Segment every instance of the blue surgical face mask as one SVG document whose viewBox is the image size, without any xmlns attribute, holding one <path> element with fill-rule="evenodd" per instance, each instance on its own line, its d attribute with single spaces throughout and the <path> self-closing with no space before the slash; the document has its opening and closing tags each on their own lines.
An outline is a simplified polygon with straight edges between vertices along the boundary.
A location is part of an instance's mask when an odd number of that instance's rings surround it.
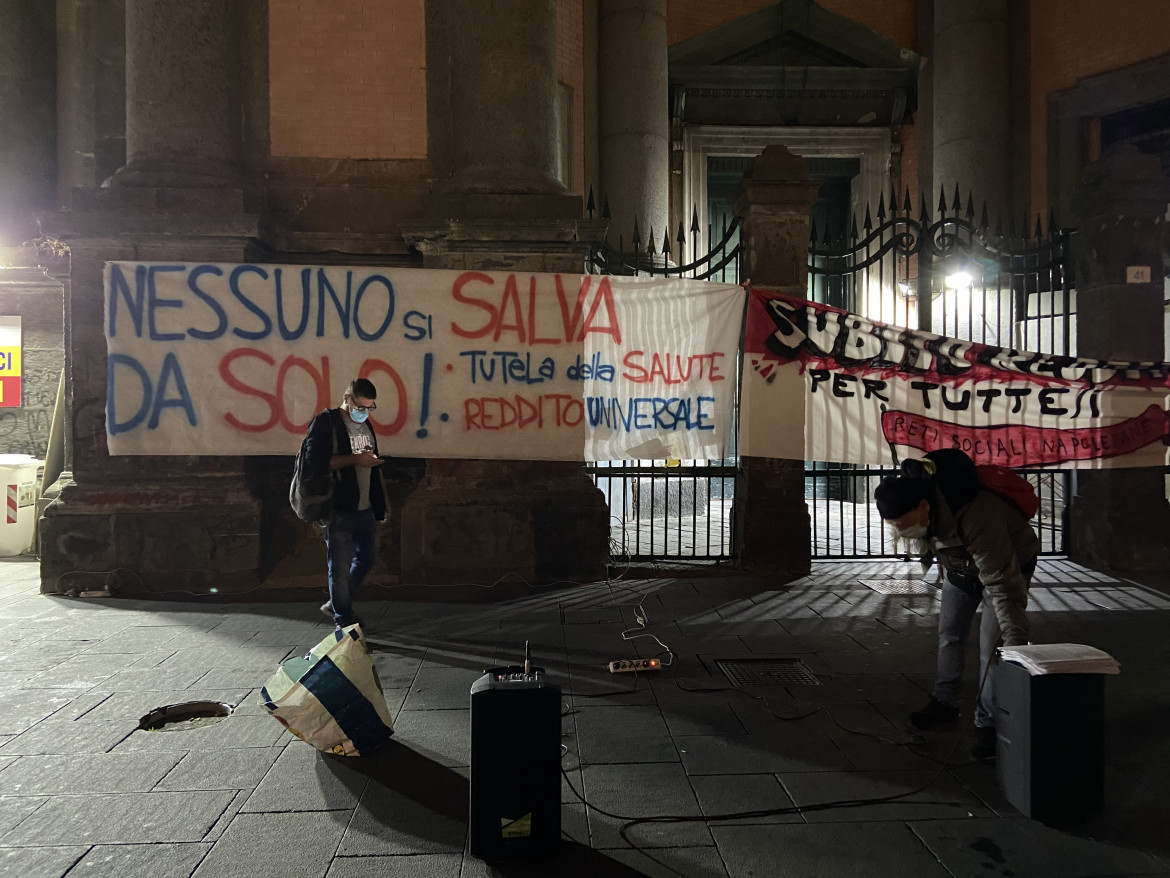
<svg viewBox="0 0 1170 878">
<path fill-rule="evenodd" d="M 366 421 L 369 415 L 368 410 L 362 410 L 353 408 L 349 410 L 349 415 L 352 420 L 357 423 L 362 423 Z"/>
</svg>

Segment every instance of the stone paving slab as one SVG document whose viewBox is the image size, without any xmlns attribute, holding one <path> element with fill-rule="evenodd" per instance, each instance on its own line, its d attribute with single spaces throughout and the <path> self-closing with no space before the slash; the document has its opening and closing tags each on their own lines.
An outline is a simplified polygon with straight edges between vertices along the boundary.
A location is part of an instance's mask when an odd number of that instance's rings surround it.
<svg viewBox="0 0 1170 878">
<path fill-rule="evenodd" d="M 368 781 L 368 777 L 360 771 L 360 761 L 322 754 L 310 745 L 292 740 L 283 750 L 263 780 L 248 798 L 241 811 L 248 812 L 319 811 L 340 810 L 353 811 Z M 274 720 L 268 719 L 274 725 L 279 726 Z"/>
<path fill-rule="evenodd" d="M 662 715 L 657 708 L 632 706 L 618 707 L 600 706 L 578 714 L 576 723 L 580 758 L 585 764 L 623 763 L 678 762 L 679 756 Z"/>
<path fill-rule="evenodd" d="M 931 852 L 904 822 L 819 825 L 772 825 L 760 827 L 728 826 L 712 826 L 712 832 L 731 878 L 833 878 L 856 875 L 913 876 L 917 878 L 957 878 L 936 860 Z"/>
<path fill-rule="evenodd" d="M 18 797 L 10 796 L 0 798 L 0 834 L 4 833 L 13 828 L 35 811 L 46 801 L 47 797 L 25 796 Z"/>
<path fill-rule="evenodd" d="M 339 856 L 335 857 L 326 878 L 460 878 L 463 857 L 461 853 L 423 854 L 392 856 Z"/>
<path fill-rule="evenodd" d="M 153 878 L 188 878 L 213 846 L 209 843 L 184 843 L 180 844 L 116 845 L 94 845 L 69 872 L 69 876 L 82 876 L 86 878 L 129 878 L 133 876 L 149 876 Z"/>
<path fill-rule="evenodd" d="M 905 820 L 934 820 L 961 817 L 986 817 L 991 815 L 977 797 L 943 770 L 930 771 L 885 771 L 805 773 L 781 773 L 779 780 L 794 803 L 806 809 L 803 813 L 806 821 L 812 823 Z M 827 802 L 851 802 L 899 797 L 889 802 L 837 809 L 818 810 L 808 807 Z"/>
<path fill-rule="evenodd" d="M 193 873 L 196 878 L 236 878 L 245 874 L 251 878 L 318 878 L 327 874 L 335 852 L 351 816 L 350 811 L 318 811 L 320 812 L 264 814 L 240 813 Z"/>
<path fill-rule="evenodd" d="M 19 846 L 45 846 L 69 844 L 101 844 L 200 841 L 234 797 L 230 792 L 158 792 L 152 793 L 53 796 L 13 829 L 0 837 L 0 847 Z"/>
<path fill-rule="evenodd" d="M 104 754 L 26 756 L 0 774 L 0 796 L 77 795 L 96 793 L 148 792 L 179 763 L 182 754 Z"/>
<path fill-rule="evenodd" d="M 70 702 L 75 695 L 66 690 L 46 690 L 31 688 L 22 688 L 5 693 L 3 697 L 3 709 L 0 713 L 0 734 L 19 735 Z"/>
<path fill-rule="evenodd" d="M 584 789 L 580 791 L 590 803 L 613 814 L 630 816 L 667 815 L 697 816 L 702 812 L 682 765 L 661 763 L 636 765 L 588 765 L 582 767 Z M 684 844 L 692 846 L 712 843 L 706 825 L 701 822 L 689 823 L 658 823 L 642 824 L 631 831 L 631 838 L 648 847 L 671 847 Z M 599 849 L 630 846 L 620 836 L 619 831 L 625 820 L 619 820 L 591 810 L 588 814 L 592 847 Z"/>
<path fill-rule="evenodd" d="M 395 734 L 400 740 L 409 741 L 411 749 L 423 754 L 443 766 L 451 768 L 464 767 L 470 765 L 470 709 L 417 711 L 402 709 L 397 712 L 395 723 Z"/>
<path fill-rule="evenodd" d="M 420 806 L 409 794 L 386 786 L 377 781 L 371 781 L 363 793 L 338 849 L 338 856 L 372 856 L 445 853 L 458 854 L 463 851 L 468 827 L 464 816 L 445 815 Z"/>
<path fill-rule="evenodd" d="M 1165 865 L 1148 854 L 1082 838 L 1077 838 L 1023 818 L 1017 817 L 995 820 L 949 820 L 915 823 L 910 828 L 937 859 L 956 876 L 1002 874 L 1008 869 L 1019 876 L 1050 875 L 1066 878 L 1107 878 L 1114 876 L 1160 875 L 1165 872 Z"/>
<path fill-rule="evenodd" d="M 804 823 L 802 816 L 797 813 L 787 813 L 725 819 L 729 815 L 791 809 L 794 803 L 775 774 L 739 774 L 726 775 L 692 776 L 690 780 L 704 815 L 720 817 L 711 826 L 757 825 L 780 823 Z"/>
<path fill-rule="evenodd" d="M 159 790 L 252 790 L 259 784 L 282 751 L 278 748 L 222 749 L 207 751 L 193 751 L 181 756 L 181 760 L 154 786 Z"/>
<path fill-rule="evenodd" d="M 0 875 L 13 875 L 22 878 L 62 878 L 89 849 L 85 846 L 57 846 L 40 848 L 0 849 Z"/>
</svg>

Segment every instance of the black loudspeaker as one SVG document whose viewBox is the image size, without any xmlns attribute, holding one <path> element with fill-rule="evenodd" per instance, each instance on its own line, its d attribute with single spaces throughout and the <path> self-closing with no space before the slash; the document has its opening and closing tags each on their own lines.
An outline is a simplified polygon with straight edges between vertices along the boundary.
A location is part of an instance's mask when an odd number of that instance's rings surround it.
<svg viewBox="0 0 1170 878">
<path fill-rule="evenodd" d="M 558 846 L 561 834 L 561 688 L 547 682 L 542 668 L 518 666 L 490 669 L 471 686 L 471 746 L 469 848 L 472 855 L 485 860 L 549 854 Z"/>
<path fill-rule="evenodd" d="M 1058 823 L 1085 817 L 1102 806 L 1104 793 L 1104 676 L 1100 674 L 1031 674 L 1022 666 L 1011 661 L 1001 662 L 995 671 L 997 726 L 997 772 L 1002 790 L 1010 803 L 1026 816 L 1044 822 Z"/>
</svg>

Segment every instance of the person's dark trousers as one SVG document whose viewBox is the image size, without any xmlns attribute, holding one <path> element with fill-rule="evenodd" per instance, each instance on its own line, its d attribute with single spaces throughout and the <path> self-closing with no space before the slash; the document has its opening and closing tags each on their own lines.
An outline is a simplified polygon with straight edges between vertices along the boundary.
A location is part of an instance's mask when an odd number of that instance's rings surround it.
<svg viewBox="0 0 1170 878">
<path fill-rule="evenodd" d="M 343 627 L 354 623 L 353 601 L 367 574 L 375 564 L 375 517 L 372 509 L 356 512 L 334 512 L 325 527 L 324 533 L 327 550 L 330 602 L 333 608 L 335 625 Z"/>
</svg>

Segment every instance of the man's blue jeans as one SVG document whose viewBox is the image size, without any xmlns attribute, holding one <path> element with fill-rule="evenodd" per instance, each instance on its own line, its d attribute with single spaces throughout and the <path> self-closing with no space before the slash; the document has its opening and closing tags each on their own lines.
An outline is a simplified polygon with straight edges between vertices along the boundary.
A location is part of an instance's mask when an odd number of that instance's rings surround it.
<svg viewBox="0 0 1170 878">
<path fill-rule="evenodd" d="M 334 512 L 326 525 L 324 534 L 327 549 L 329 592 L 336 626 L 345 626 L 354 623 L 353 601 L 367 574 L 374 565 L 376 556 L 375 537 L 375 515 L 370 509 L 358 512 Z"/>
</svg>

